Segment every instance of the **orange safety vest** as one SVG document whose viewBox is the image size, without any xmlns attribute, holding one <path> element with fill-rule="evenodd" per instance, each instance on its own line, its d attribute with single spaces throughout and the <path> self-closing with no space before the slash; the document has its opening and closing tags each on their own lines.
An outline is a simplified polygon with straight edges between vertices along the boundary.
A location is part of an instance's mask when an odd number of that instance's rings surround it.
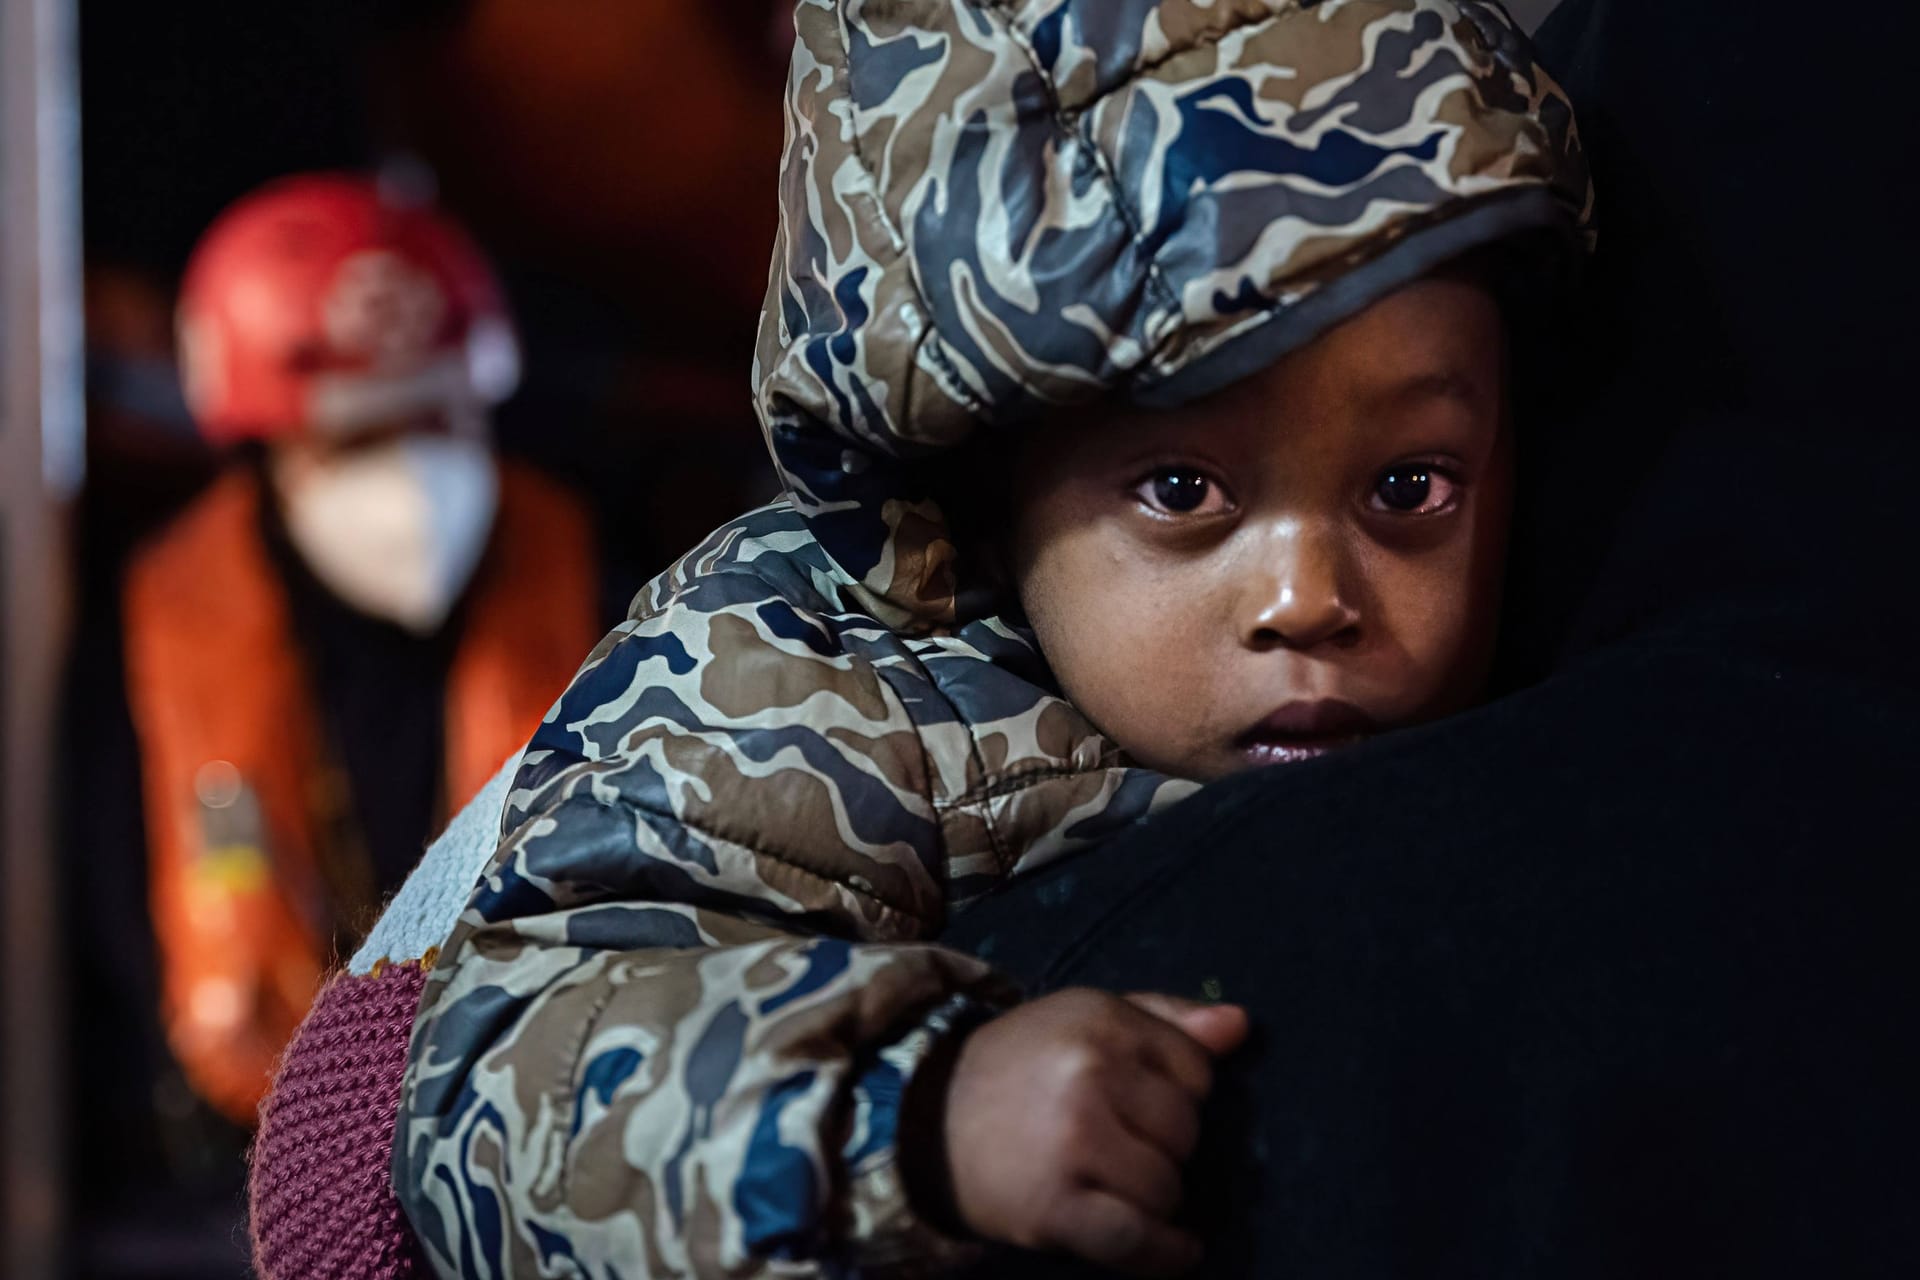
<svg viewBox="0 0 1920 1280">
<path fill-rule="evenodd" d="M 130 565 L 125 594 L 129 701 L 140 745 L 147 824 L 150 904 L 162 972 L 162 1015 L 172 1050 L 193 1086 L 225 1115 L 250 1125 L 282 1051 L 346 942 L 370 926 L 380 906 L 363 851 L 341 848 L 344 779 L 330 766 L 304 661 L 292 631 L 285 591 L 268 557 L 260 529 L 261 484 L 254 472 L 237 468 L 220 479 Z M 499 509 L 490 543 L 468 593 L 446 693 L 445 795 L 454 808 L 464 804 L 530 736 L 598 638 L 596 566 L 587 517 L 558 487 L 524 468 L 502 463 Z"/>
</svg>

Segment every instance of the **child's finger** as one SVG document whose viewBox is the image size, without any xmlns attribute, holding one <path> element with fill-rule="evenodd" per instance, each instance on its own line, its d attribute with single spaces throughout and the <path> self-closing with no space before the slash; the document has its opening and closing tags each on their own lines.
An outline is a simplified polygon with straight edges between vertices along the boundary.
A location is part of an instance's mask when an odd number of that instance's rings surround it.
<svg viewBox="0 0 1920 1280">
<path fill-rule="evenodd" d="M 1135 993 L 1124 997 L 1128 1002 L 1177 1028 L 1204 1047 L 1212 1056 L 1221 1056 L 1238 1047 L 1245 1040 L 1249 1025 L 1245 1009 L 1234 1005 L 1210 1004 L 1158 993 Z"/>
<path fill-rule="evenodd" d="M 1177 1027 L 1208 1050 L 1215 1057 L 1222 1056 L 1239 1047 L 1248 1034 L 1249 1021 L 1245 1010 L 1239 1006 L 1204 1003 L 1167 995 L 1144 993 L 1126 997 L 1130 1002 Z"/>
<path fill-rule="evenodd" d="M 1126 1128 L 1159 1149 L 1175 1162 L 1184 1162 L 1197 1144 L 1200 1130 L 1200 1112 L 1194 1097 L 1182 1089 L 1169 1087 L 1169 1081 L 1156 1071 L 1129 1072 L 1114 1080 L 1111 1087 L 1113 1107 L 1121 1122 Z"/>
<path fill-rule="evenodd" d="M 1111 1192 L 1135 1207 L 1157 1218 L 1168 1219 L 1178 1210 L 1183 1196 L 1183 1181 L 1179 1165 L 1162 1150 L 1116 1122 L 1110 1135 L 1102 1144 L 1088 1179 L 1095 1185 Z"/>
<path fill-rule="evenodd" d="M 1232 1052 L 1245 1042 L 1250 1030 L 1250 1020 L 1244 1008 L 1232 1005 L 1203 1005 L 1182 1016 L 1177 1025 L 1217 1058 Z"/>
<path fill-rule="evenodd" d="M 1192 1269 L 1202 1259 L 1198 1239 L 1145 1213 L 1108 1191 L 1090 1187 L 1061 1205 L 1052 1244 L 1100 1266 L 1142 1277 L 1174 1276 Z"/>
<path fill-rule="evenodd" d="M 1214 1048 L 1190 1034 L 1183 1023 L 1195 1023 L 1204 1034 L 1215 1026 L 1212 1020 L 1198 1017 L 1200 1011 L 1214 1012 L 1219 1008 L 1161 995 L 1143 994 L 1126 996 L 1127 1001 L 1151 1016 L 1140 1024 L 1145 1059 L 1157 1070 L 1161 1070 L 1193 1096 L 1202 1098 L 1211 1090 Z M 1216 1041 L 1232 1048 L 1244 1034 L 1244 1012 L 1240 1012 L 1237 1024 L 1229 1013 L 1227 1032 L 1238 1034 L 1217 1036 Z"/>
<path fill-rule="evenodd" d="M 1147 1014 L 1134 1025 L 1140 1037 L 1140 1057 L 1151 1067 L 1197 1098 L 1205 1098 L 1213 1084 L 1213 1054 L 1179 1027 L 1179 1016 L 1187 1010 L 1188 1002 L 1172 996 L 1151 996 L 1127 996 L 1127 1003 Z"/>
<path fill-rule="evenodd" d="M 1128 1002 L 1162 1020 L 1176 1025 L 1184 1015 L 1196 1010 L 1211 1007 L 1198 1001 L 1157 992 L 1133 992 L 1122 997 Z"/>
</svg>

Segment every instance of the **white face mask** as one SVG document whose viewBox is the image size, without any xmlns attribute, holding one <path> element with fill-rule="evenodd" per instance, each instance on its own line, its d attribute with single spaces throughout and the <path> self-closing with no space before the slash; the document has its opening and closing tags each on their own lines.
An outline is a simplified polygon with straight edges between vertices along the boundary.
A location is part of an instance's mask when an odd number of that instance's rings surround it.
<svg viewBox="0 0 1920 1280">
<path fill-rule="evenodd" d="M 485 549 L 497 507 L 499 478 L 489 449 L 479 439 L 430 436 L 405 436 L 298 468 L 276 468 L 275 478 L 290 540 L 316 576 L 346 604 L 424 635 L 439 629 L 468 583 Z"/>
</svg>

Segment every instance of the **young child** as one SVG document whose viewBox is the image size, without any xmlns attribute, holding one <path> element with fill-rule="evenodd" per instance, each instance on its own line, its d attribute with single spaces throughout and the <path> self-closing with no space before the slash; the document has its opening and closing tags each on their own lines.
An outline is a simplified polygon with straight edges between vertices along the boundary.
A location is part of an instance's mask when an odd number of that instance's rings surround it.
<svg viewBox="0 0 1920 1280">
<path fill-rule="evenodd" d="M 393 1183 L 433 1268 L 443 1275 L 767 1275 L 939 1270 L 989 1240 L 1060 1250 L 1141 1274 L 1177 1273 L 1198 1255 L 1174 1219 L 1213 1059 L 1245 1035 L 1238 1010 L 1077 990 L 1028 1001 L 981 962 L 936 945 L 948 912 L 1008 877 L 1104 838 L 1222 773 L 1314 754 L 1466 705 L 1484 674 L 1500 575 L 1511 458 L 1500 307 L 1480 263 L 1519 235 L 1566 252 L 1587 224 L 1588 192 L 1569 108 L 1497 7 L 1468 0 L 919 0 L 806 0 L 798 11 L 778 243 L 755 369 L 759 409 L 789 496 L 724 528 L 649 587 L 590 659 L 529 747 L 507 798 L 502 842 L 425 981 L 394 1133 Z"/>
</svg>

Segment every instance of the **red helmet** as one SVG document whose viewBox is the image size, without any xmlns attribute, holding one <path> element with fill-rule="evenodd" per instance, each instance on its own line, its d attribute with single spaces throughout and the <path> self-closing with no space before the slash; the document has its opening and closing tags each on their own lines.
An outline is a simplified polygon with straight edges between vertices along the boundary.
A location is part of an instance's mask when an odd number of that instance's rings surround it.
<svg viewBox="0 0 1920 1280">
<path fill-rule="evenodd" d="M 509 395 L 519 379 L 519 349 L 497 282 L 475 245 L 461 230 L 426 207 L 395 199 L 372 180 L 346 175 L 307 175 L 279 180 L 233 205 L 205 232 L 188 265 L 177 310 L 182 374 L 187 400 L 205 436 L 214 443 L 351 431 L 429 411 L 492 405 Z"/>
</svg>

